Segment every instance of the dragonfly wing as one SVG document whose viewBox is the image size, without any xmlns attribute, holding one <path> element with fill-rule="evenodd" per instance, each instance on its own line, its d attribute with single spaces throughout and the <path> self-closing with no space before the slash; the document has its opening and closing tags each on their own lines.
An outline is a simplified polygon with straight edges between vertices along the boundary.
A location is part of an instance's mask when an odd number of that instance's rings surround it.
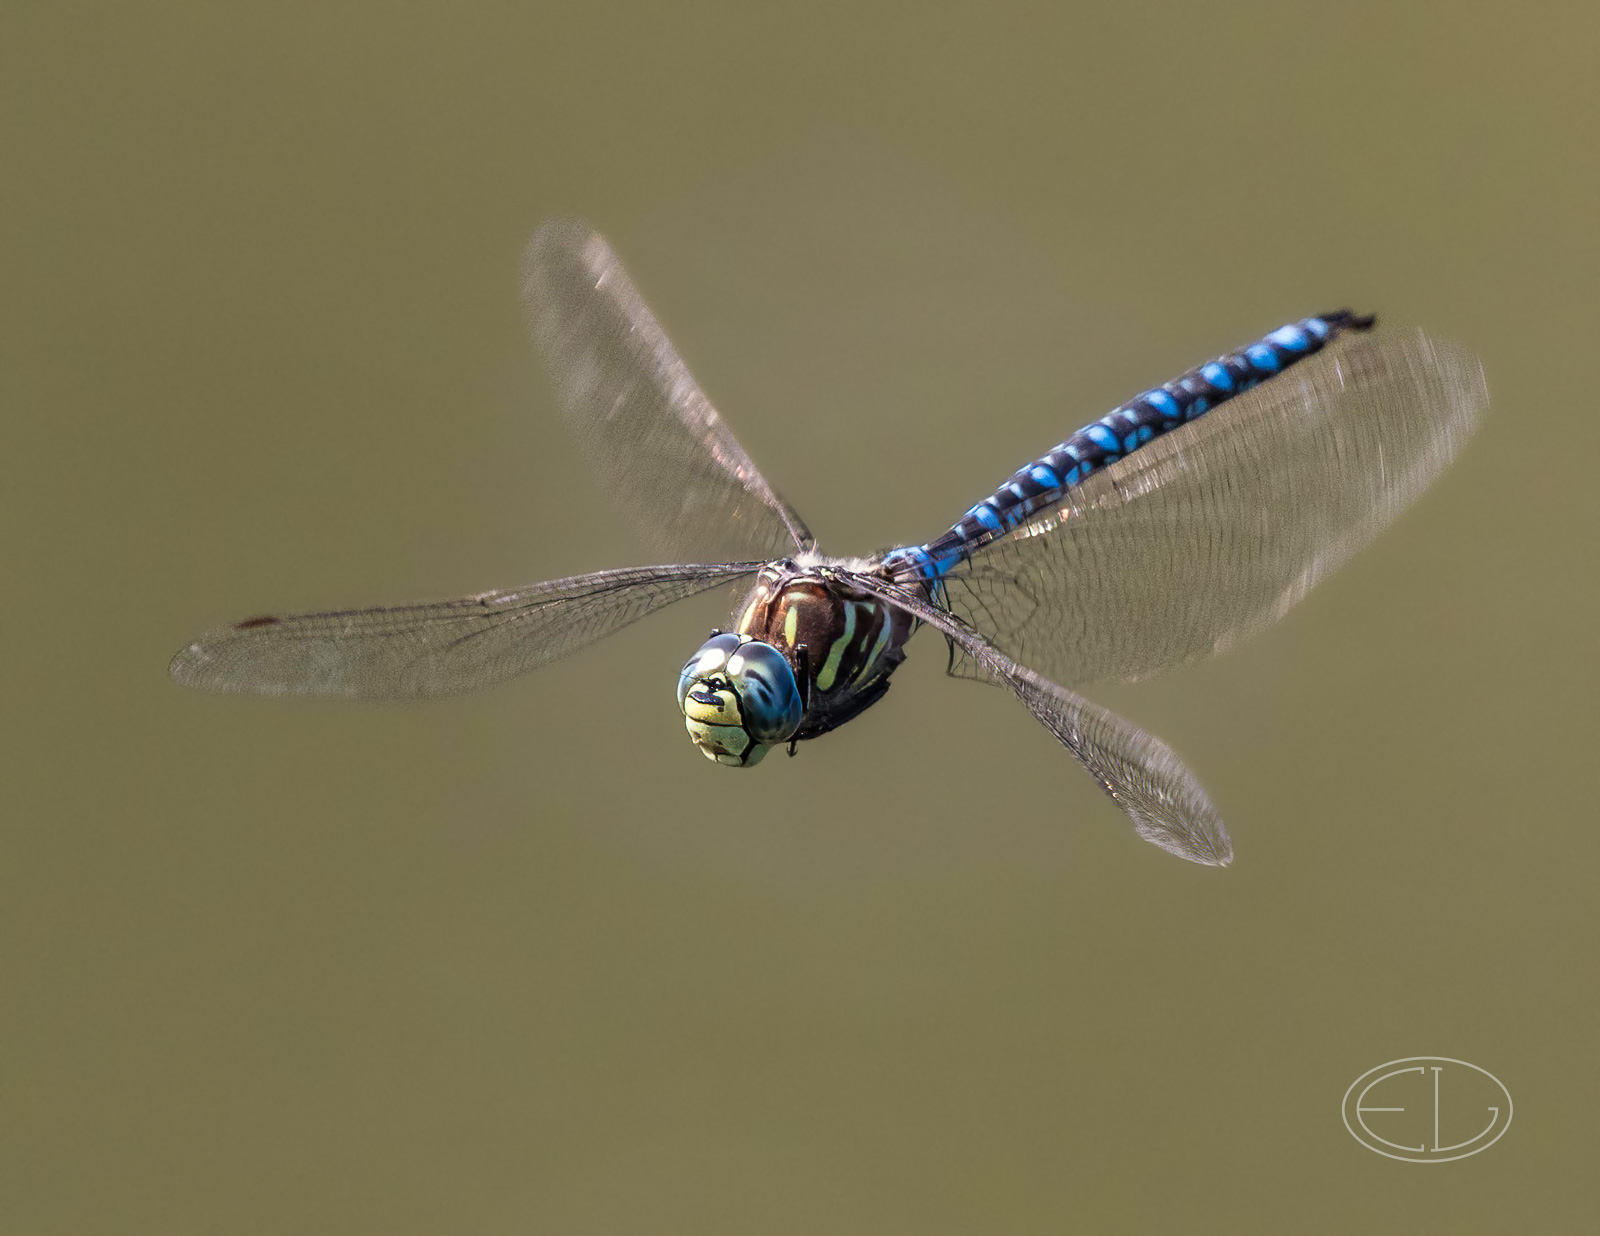
<svg viewBox="0 0 1600 1236">
<path fill-rule="evenodd" d="M 337 695 L 372 698 L 400 698 L 451 693 L 494 683 L 560 659 L 666 605 L 758 570 L 759 562 L 611 570 L 440 602 L 367 609 L 254 618 L 207 635 L 176 654 L 169 671 L 180 684 L 201 689 L 277 694 Z"/>
<path fill-rule="evenodd" d="M 1196 863 L 1224 866 L 1232 860 L 1231 840 L 1197 777 L 1165 743 L 1104 708 L 1018 664 L 957 617 L 931 604 L 916 586 L 897 585 L 872 576 L 851 575 L 857 585 L 942 632 L 990 680 L 1008 687 L 1083 765 L 1130 818 L 1139 836 L 1169 852 Z"/>
<path fill-rule="evenodd" d="M 1052 678 L 1075 683 L 1137 678 L 1226 649 L 1281 617 L 1333 568 L 1376 536 L 1450 463 L 1477 424 L 1488 400 L 1481 367 L 1470 351 L 1417 334 L 1348 337 L 1202 417 L 1148 443 L 1076 487 L 1013 532 L 976 550 L 944 578 L 948 607 L 1010 656 Z M 952 674 L 986 678 L 982 664 L 953 649 Z"/>
<path fill-rule="evenodd" d="M 623 513 L 652 547 L 668 556 L 697 561 L 780 557 L 811 546 L 811 535 L 796 513 L 776 494 L 705 396 L 603 238 L 578 222 L 555 219 L 543 225 L 530 242 L 524 259 L 523 290 L 532 332 L 556 380 L 564 413 L 605 481 L 607 503 Z"/>
</svg>

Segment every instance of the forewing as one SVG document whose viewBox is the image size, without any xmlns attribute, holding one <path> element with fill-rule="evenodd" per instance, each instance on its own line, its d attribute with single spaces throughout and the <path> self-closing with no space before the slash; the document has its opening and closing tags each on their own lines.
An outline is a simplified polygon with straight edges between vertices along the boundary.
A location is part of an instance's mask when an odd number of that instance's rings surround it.
<svg viewBox="0 0 1600 1236">
<path fill-rule="evenodd" d="M 379 698 L 400 698 L 451 693 L 494 683 L 560 659 L 666 605 L 755 571 L 759 562 L 611 570 L 440 602 L 366 609 L 255 618 L 205 636 L 178 653 L 169 667 L 173 678 L 183 685 L 204 689 L 272 694 L 308 694 Z"/>
<path fill-rule="evenodd" d="M 930 604 L 918 590 L 862 575 L 851 575 L 855 583 L 945 634 L 989 680 L 1008 686 L 1028 708 L 1089 771 L 1113 801 L 1129 815 L 1139 836 L 1169 852 L 1196 863 L 1221 866 L 1232 861 L 1232 848 L 1228 834 L 1198 779 L 1165 743 L 1104 708 L 1022 666 L 1000 652 L 957 617 Z"/>
<path fill-rule="evenodd" d="M 604 239 L 575 221 L 555 220 L 542 225 L 529 244 L 524 260 L 523 292 L 533 334 L 557 383 L 564 413 L 603 478 L 599 504 L 618 511 L 652 547 L 668 557 L 698 561 L 780 557 L 810 546 L 812 537 L 796 513 L 776 494 L 703 394 Z"/>
<path fill-rule="evenodd" d="M 980 549 L 946 576 L 949 607 L 1018 662 L 1067 683 L 1136 678 L 1224 650 L 1281 617 L 1334 567 L 1377 535 L 1448 465 L 1477 424 L 1488 400 L 1481 369 L 1471 352 L 1417 333 L 1395 337 L 1352 335 L 1195 421 L 1153 441 L 1091 478 L 1011 534 Z M 955 656 L 952 673 L 988 677 L 971 658 Z"/>
</svg>

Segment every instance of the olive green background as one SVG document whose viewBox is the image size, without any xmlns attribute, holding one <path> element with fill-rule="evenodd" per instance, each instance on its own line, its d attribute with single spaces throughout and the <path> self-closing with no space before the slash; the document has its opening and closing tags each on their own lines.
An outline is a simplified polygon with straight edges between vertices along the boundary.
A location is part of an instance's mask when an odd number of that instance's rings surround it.
<svg viewBox="0 0 1600 1236">
<path fill-rule="evenodd" d="M 925 5 L 12 4 L 0 15 L 0 395 L 5 774 L 0 786 L 0 1233 L 113 1233 L 1576 1233 L 1596 1230 L 1597 507 L 1600 310 L 1600 10 L 1589 4 L 984 5 L 983 15 Z M 1194 764 L 1233 831 L 1236 865 L 1203 870 L 1139 842 L 1091 782 L 1009 696 L 943 676 L 943 647 L 917 642 L 887 701 L 842 732 L 746 774 L 712 767 L 691 749 L 671 701 L 675 672 L 730 598 L 691 601 L 539 675 L 472 696 L 401 707 L 191 695 L 165 679 L 166 658 L 202 629 L 265 610 L 431 598 L 642 560 L 567 438 L 523 336 L 515 275 L 524 239 L 551 213 L 581 214 L 608 234 L 734 431 L 834 553 L 932 536 L 1014 468 L 1122 398 L 1296 316 L 1348 304 L 1468 342 L 1483 355 L 1493 401 L 1485 428 L 1422 503 L 1269 634 L 1218 662 L 1095 694 L 1165 737 Z M 1375 1064 L 1418 1053 L 1464 1058 L 1499 1076 L 1517 1103 L 1510 1132 L 1477 1158 L 1419 1167 L 1370 1154 L 1340 1124 L 1345 1086 Z"/>
</svg>

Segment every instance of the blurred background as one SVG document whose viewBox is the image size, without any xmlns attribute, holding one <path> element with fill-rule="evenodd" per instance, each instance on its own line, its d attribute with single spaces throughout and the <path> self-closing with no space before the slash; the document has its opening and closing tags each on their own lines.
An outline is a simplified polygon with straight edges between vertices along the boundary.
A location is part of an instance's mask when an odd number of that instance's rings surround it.
<svg viewBox="0 0 1600 1236">
<path fill-rule="evenodd" d="M 1598 1212 L 1596 1014 L 1596 424 L 1600 9 L 1576 4 L 986 6 L 982 16 L 876 1 L 841 6 L 10 4 L 0 25 L 0 331 L 6 774 L 0 784 L 0 1233 L 348 1233 L 1593 1232 Z M 1233 832 L 1235 866 L 1203 870 L 1142 844 L 1090 781 L 1008 695 L 944 677 L 943 647 L 917 642 L 887 701 L 840 733 L 744 775 L 712 767 L 689 746 L 671 696 L 677 668 L 731 603 L 721 592 L 681 605 L 549 671 L 476 695 L 402 707 L 190 695 L 166 680 L 166 659 L 201 630 L 262 611 L 433 598 L 643 560 L 595 491 L 525 342 L 516 288 L 520 248 L 542 218 L 577 213 L 606 232 L 730 426 L 833 553 L 932 537 L 1021 463 L 1124 398 L 1295 317 L 1348 304 L 1476 347 L 1492 390 L 1486 426 L 1423 501 L 1267 635 L 1219 661 L 1095 695 L 1169 740 L 1197 769 Z M 1476 1158 L 1425 1167 L 1378 1158 L 1342 1127 L 1344 1089 L 1373 1065 L 1422 1053 L 1467 1059 L 1503 1080 L 1517 1107 L 1507 1136 Z"/>
</svg>

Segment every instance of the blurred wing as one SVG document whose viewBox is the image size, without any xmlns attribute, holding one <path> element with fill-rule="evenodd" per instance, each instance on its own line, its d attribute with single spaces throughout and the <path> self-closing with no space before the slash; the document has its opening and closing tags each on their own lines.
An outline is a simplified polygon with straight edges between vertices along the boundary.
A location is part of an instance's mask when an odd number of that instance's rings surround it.
<svg viewBox="0 0 1600 1236">
<path fill-rule="evenodd" d="M 203 689 L 278 694 L 339 695 L 372 698 L 397 698 L 452 693 L 497 682 L 566 656 L 664 606 L 759 569 L 759 562 L 611 570 L 442 602 L 346 611 L 254 618 L 208 635 L 179 652 L 170 665 L 171 676 L 182 685 Z"/>
<path fill-rule="evenodd" d="M 1471 352 L 1417 333 L 1402 337 L 1350 336 L 1195 421 L 1147 444 L 1083 483 L 1006 537 L 993 541 L 945 577 L 948 607 L 1016 660 L 1052 678 L 1077 683 L 1140 677 L 1227 649 L 1285 614 L 1327 573 L 1379 533 L 1451 462 L 1479 420 L 1488 398 L 1480 365 Z M 982 666 L 952 653 L 952 674 L 987 678 Z"/>
<path fill-rule="evenodd" d="M 703 394 L 603 238 L 577 222 L 556 219 L 541 226 L 526 249 L 522 290 L 533 334 L 555 379 L 566 416 L 601 475 L 605 488 L 599 502 L 622 513 L 653 548 L 671 557 L 698 561 L 781 557 L 810 546 L 813 538 L 796 513 L 775 493 Z"/>
<path fill-rule="evenodd" d="M 1130 816 L 1138 836 L 1186 860 L 1209 865 L 1226 865 L 1233 859 L 1230 837 L 1197 778 L 1166 744 L 1115 714 L 1015 663 L 955 616 L 930 604 L 916 587 L 902 587 L 874 577 L 852 574 L 852 582 L 942 632 L 990 680 L 1009 687 L 1037 718 L 1088 769 L 1108 795 Z"/>
</svg>

